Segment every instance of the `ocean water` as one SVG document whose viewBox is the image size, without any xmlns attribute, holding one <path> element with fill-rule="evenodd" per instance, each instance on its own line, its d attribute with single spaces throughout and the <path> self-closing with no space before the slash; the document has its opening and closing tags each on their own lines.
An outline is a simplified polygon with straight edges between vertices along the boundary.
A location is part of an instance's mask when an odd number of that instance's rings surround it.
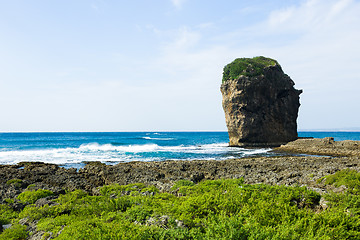
<svg viewBox="0 0 360 240">
<path fill-rule="evenodd" d="M 99 161 L 108 164 L 115 164 L 119 162 L 140 161 L 188 160 L 201 159 L 210 159 L 221 160 L 233 158 L 240 158 L 248 156 L 265 155 L 272 155 L 269 148 L 249 149 L 233 147 L 228 147 L 228 136 L 227 132 L 138 132 L 72 133 L 0 133 L 0 164 L 14 164 L 25 161 L 52 163 L 67 167 L 80 167 L 84 166 L 84 162 L 91 161 Z M 298 136 L 305 137 L 333 137 L 337 140 L 360 140 L 360 132 L 300 132 Z"/>
<path fill-rule="evenodd" d="M 300 137 L 312 137 L 316 138 L 333 137 L 335 141 L 351 140 L 360 141 L 360 131 L 355 132 L 345 131 L 330 132 L 312 131 L 301 131 L 303 132 L 299 132 L 298 135 Z"/>
</svg>

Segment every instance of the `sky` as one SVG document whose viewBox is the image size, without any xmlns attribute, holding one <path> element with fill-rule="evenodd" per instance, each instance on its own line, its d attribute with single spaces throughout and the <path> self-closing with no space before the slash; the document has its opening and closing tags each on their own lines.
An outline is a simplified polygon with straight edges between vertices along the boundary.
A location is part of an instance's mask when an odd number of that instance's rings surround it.
<svg viewBox="0 0 360 240">
<path fill-rule="evenodd" d="M 245 57 L 264 56 L 276 59 L 296 84 L 296 89 L 302 89 L 298 122 L 298 130 L 360 130 L 360 0 L 228 0 L 224 1 L 206 0 L 136 0 L 132 1 L 80 0 L 47 1 L 43 0 L 0 0 L 0 132 L 75 131 L 226 131 L 225 119 L 221 103 L 222 99 L 220 91 L 223 67 L 236 58 Z"/>
</svg>

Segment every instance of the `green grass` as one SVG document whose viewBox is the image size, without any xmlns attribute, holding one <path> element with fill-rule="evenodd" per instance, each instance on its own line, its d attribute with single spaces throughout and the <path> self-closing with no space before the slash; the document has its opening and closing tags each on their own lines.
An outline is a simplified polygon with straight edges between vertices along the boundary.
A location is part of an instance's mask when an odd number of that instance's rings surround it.
<svg viewBox="0 0 360 240">
<path fill-rule="evenodd" d="M 223 77 L 222 81 L 224 82 L 229 80 L 233 80 L 238 78 L 243 75 L 245 76 L 249 76 L 249 77 L 262 75 L 263 73 L 264 68 L 268 66 L 273 66 L 277 64 L 278 64 L 277 61 L 270 58 L 262 57 L 264 56 L 258 56 L 260 57 L 248 58 L 238 58 L 236 59 L 232 62 L 224 67 L 223 72 Z"/>
<path fill-rule="evenodd" d="M 92 196 L 83 191 L 78 190 L 61 195 L 56 199 L 57 205 L 37 207 L 33 204 L 28 204 L 20 213 L 16 213 L 2 204 L 2 216 L 5 222 L 13 221 L 14 226 L 0 234 L 0 239 L 20 239 L 28 234 L 22 226 L 16 224 L 19 219 L 26 218 L 38 221 L 37 228 L 49 235 L 58 236 L 54 239 L 360 239 L 360 200 L 356 192 L 352 190 L 343 194 L 328 194 L 325 199 L 329 202 L 330 208 L 319 212 L 319 203 L 321 195 L 304 187 L 294 187 L 244 184 L 243 179 L 225 179 L 219 180 L 203 181 L 197 184 L 184 180 L 177 182 L 170 192 L 161 192 L 155 187 L 141 184 L 120 185 L 116 184 L 100 187 L 98 196 Z M 327 184 L 344 185 L 349 188 L 358 184 L 357 172 L 347 170 L 325 178 Z"/>
</svg>

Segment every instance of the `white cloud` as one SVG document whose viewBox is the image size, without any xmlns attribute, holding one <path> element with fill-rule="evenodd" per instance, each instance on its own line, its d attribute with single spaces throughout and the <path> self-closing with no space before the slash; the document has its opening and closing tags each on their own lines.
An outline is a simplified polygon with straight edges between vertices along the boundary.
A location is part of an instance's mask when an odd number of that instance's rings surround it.
<svg viewBox="0 0 360 240">
<path fill-rule="evenodd" d="M 184 50 L 190 48 L 194 46 L 200 41 L 201 35 L 199 32 L 193 31 L 186 27 L 181 27 L 175 32 L 175 36 L 174 39 L 171 43 L 167 45 L 167 48 L 174 49 L 180 49 Z"/>
<path fill-rule="evenodd" d="M 354 15 L 359 7 L 359 3 L 352 0 L 309 0 L 297 7 L 294 6 L 284 9 L 280 9 L 272 12 L 267 21 L 267 25 L 268 31 L 282 32 L 287 31 L 307 31 L 305 32 L 317 31 L 325 27 L 327 28 L 341 25 L 350 18 L 358 15 L 359 14 Z"/>
<path fill-rule="evenodd" d="M 360 2 L 348 0 L 327 1 L 323 0 L 310 0 L 299 6 L 275 11 L 271 14 L 263 26 L 267 28 L 263 30 L 265 42 L 267 36 L 293 36 L 279 46 L 263 46 L 264 52 L 268 52 L 279 59 L 285 69 L 296 82 L 298 87 L 304 89 L 301 99 L 302 104 L 299 118 L 300 128 L 319 128 L 354 127 L 358 125 L 356 119 L 360 117 L 353 109 L 357 108 L 357 102 L 360 102 L 360 97 L 354 89 L 360 89 L 360 75 L 357 70 L 360 60 L 360 33 L 357 29 L 360 24 Z M 259 32 L 259 28 L 254 30 Z"/>
<path fill-rule="evenodd" d="M 293 7 L 283 10 L 279 11 L 277 11 L 273 12 L 270 16 L 268 20 L 271 27 L 276 27 L 280 24 L 282 24 L 289 20 L 293 15 L 294 13 L 295 8 Z"/>
<path fill-rule="evenodd" d="M 171 0 L 172 4 L 178 9 L 181 9 L 183 5 L 187 0 Z"/>
</svg>

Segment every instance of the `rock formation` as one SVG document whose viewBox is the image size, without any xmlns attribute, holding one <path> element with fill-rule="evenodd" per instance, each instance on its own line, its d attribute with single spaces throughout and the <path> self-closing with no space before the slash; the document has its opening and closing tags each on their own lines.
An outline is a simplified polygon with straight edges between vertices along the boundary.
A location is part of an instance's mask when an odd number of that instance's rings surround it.
<svg viewBox="0 0 360 240">
<path fill-rule="evenodd" d="M 327 137 L 322 139 L 314 138 L 316 139 L 309 138 L 305 138 L 299 139 L 295 141 L 290 142 L 275 149 L 275 151 L 282 152 L 286 152 L 295 153 L 320 155 L 335 156 L 339 156 L 345 157 L 343 156 L 352 157 L 350 156 L 359 157 L 360 155 L 360 141 L 353 141 L 349 140 L 341 141 L 334 141 L 334 138 L 330 137 Z"/>
<path fill-rule="evenodd" d="M 294 83 L 289 76 L 285 74 L 277 61 L 269 58 L 261 57 L 256 57 L 252 58 L 239 58 L 224 67 L 223 78 L 221 88 L 223 99 L 223 106 L 230 142 L 230 146 L 277 146 L 297 139 L 297 120 L 299 105 L 299 96 L 303 91 L 294 89 Z"/>
</svg>

